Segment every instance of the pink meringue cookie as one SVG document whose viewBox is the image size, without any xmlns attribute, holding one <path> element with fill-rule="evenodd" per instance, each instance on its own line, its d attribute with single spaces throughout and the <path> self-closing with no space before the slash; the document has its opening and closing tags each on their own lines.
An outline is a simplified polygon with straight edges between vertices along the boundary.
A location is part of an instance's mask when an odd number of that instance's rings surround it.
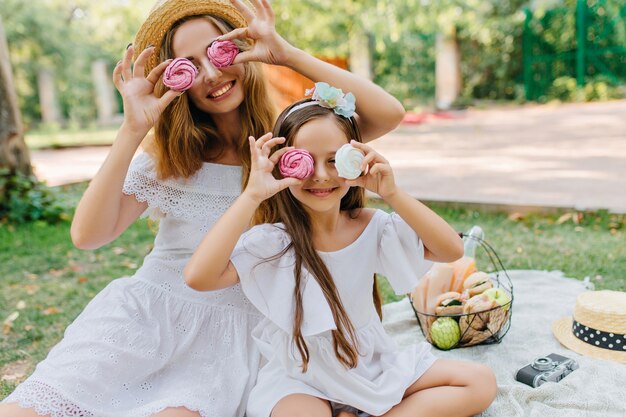
<svg viewBox="0 0 626 417">
<path fill-rule="evenodd" d="M 238 46 L 233 42 L 229 40 L 224 41 L 214 41 L 207 49 L 207 55 L 209 59 L 216 68 L 221 68 L 230 66 L 239 52 Z"/>
<path fill-rule="evenodd" d="M 191 61 L 185 58 L 175 58 L 167 67 L 163 76 L 163 82 L 165 86 L 175 91 L 181 92 L 189 89 L 192 85 L 197 75 L 198 71 Z"/>
<path fill-rule="evenodd" d="M 291 177 L 300 179 L 304 179 L 312 175 L 314 171 L 314 160 L 308 151 L 300 149 L 292 149 L 283 154 L 279 163 L 279 169 L 281 174 L 285 177 Z"/>
</svg>

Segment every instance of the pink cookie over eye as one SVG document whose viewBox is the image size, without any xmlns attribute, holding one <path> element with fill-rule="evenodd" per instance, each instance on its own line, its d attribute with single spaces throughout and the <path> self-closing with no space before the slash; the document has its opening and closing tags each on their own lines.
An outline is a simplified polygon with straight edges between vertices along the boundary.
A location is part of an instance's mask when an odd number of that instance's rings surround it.
<svg viewBox="0 0 626 417">
<path fill-rule="evenodd" d="M 187 58 L 175 58 L 167 67 L 163 76 L 163 82 L 165 86 L 175 91 L 184 91 L 190 88 L 192 85 L 198 72 L 195 66 Z"/>
<path fill-rule="evenodd" d="M 226 67 L 232 65 L 235 58 L 239 52 L 238 46 L 233 42 L 229 40 L 224 41 L 214 41 L 207 49 L 207 55 L 209 59 L 216 68 L 221 68 Z"/>
<path fill-rule="evenodd" d="M 285 177 L 291 177 L 300 179 L 304 179 L 312 175 L 314 170 L 314 160 L 308 151 L 299 149 L 292 149 L 283 154 L 279 163 L 279 169 L 281 174 Z"/>
</svg>

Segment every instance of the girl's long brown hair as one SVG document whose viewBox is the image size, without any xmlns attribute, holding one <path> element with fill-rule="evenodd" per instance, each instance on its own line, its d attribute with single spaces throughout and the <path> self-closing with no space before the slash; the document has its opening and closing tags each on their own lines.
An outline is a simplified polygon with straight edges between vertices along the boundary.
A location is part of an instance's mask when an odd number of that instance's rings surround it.
<svg viewBox="0 0 626 417">
<path fill-rule="evenodd" d="M 201 167 L 203 162 L 218 158 L 225 149 L 225 142 L 219 135 L 210 114 L 203 112 L 196 108 L 185 93 L 173 101 L 163 112 L 155 124 L 154 136 L 147 149 L 155 155 L 157 175 L 162 179 L 173 177 L 190 177 Z M 243 84 L 244 99 L 239 108 L 241 116 L 241 128 L 239 152 L 242 162 L 244 187 L 249 176 L 250 156 L 247 138 L 250 136 L 259 137 L 271 130 L 276 114 L 275 108 L 271 100 L 261 66 L 256 62 L 246 62 Z M 186 17 L 176 22 L 165 36 L 160 58 L 160 62 L 173 57 L 172 41 L 177 29 L 184 23 L 192 19 L 203 18 L 211 22 L 224 34 L 230 31 L 234 28 L 224 20 L 213 16 L 205 15 Z M 160 97 L 167 89 L 160 79 L 157 85 L 157 93 Z M 249 44 L 236 41 L 241 50 L 249 49 Z"/>
<path fill-rule="evenodd" d="M 292 248 L 295 255 L 294 275 L 295 279 L 294 295 L 296 307 L 293 329 L 293 340 L 302 357 L 302 370 L 306 372 L 309 360 L 309 351 L 301 331 L 303 319 L 302 292 L 302 268 L 306 268 L 319 284 L 331 310 L 337 329 L 332 331 L 334 352 L 339 361 L 348 368 L 356 367 L 358 360 L 358 342 L 354 328 L 345 310 L 330 272 L 314 247 L 311 239 L 312 226 L 310 217 L 302 205 L 291 193 L 287 188 L 276 195 L 257 211 L 256 221 L 273 223 L 282 222 L 292 241 L 277 257 L 283 255 Z M 273 131 L 274 137 L 283 137 L 287 140 L 281 146 L 291 146 L 299 129 L 306 123 L 312 120 L 325 117 L 331 117 L 345 134 L 346 138 L 361 141 L 359 130 L 353 118 L 348 119 L 337 115 L 332 110 L 316 105 L 311 105 L 297 110 L 285 117 L 292 107 L 307 100 L 303 100 L 290 106 L 282 112 Z M 351 187 L 341 201 L 341 209 L 356 217 L 360 209 L 364 207 L 364 190 L 360 187 Z M 374 299 L 380 302 L 375 281 L 374 286 Z M 278 178 L 280 174 L 276 168 L 275 174 Z M 376 310 L 380 311 L 379 303 Z"/>
</svg>

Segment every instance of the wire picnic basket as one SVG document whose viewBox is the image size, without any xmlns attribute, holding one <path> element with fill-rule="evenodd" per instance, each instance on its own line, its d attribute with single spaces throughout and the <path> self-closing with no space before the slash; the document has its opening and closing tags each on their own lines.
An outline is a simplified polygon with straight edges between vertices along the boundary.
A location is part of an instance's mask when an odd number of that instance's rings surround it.
<svg viewBox="0 0 626 417">
<path fill-rule="evenodd" d="M 489 288 L 478 293 L 473 293 L 471 288 L 465 289 L 458 299 L 452 299 L 449 305 L 456 305 L 455 314 L 447 314 L 444 309 L 434 312 L 419 311 L 414 300 L 415 292 L 408 298 L 422 332 L 427 341 L 441 350 L 447 350 L 483 344 L 490 344 L 499 343 L 511 327 L 512 308 L 514 299 L 512 282 L 500 258 L 491 245 L 482 238 L 482 230 L 475 225 L 469 233 L 459 233 L 465 242 L 466 254 L 468 247 L 477 248 L 485 254 L 489 262 L 489 274 L 478 272 L 483 278 L 482 284 Z M 472 281 L 471 275 L 464 278 L 463 285 Z"/>
</svg>

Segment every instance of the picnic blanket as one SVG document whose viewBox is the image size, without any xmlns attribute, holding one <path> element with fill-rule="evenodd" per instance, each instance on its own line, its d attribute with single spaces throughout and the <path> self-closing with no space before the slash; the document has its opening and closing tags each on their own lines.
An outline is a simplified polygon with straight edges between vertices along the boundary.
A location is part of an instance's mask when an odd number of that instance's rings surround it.
<svg viewBox="0 0 626 417">
<path fill-rule="evenodd" d="M 514 287 L 514 302 L 511 328 L 500 344 L 463 348 L 444 352 L 434 349 L 434 353 L 440 358 L 475 361 L 486 364 L 494 370 L 498 383 L 498 394 L 496 400 L 481 416 L 486 417 L 509 417 L 526 416 L 535 417 L 626 417 L 626 365 L 578 355 L 562 346 L 552 334 L 551 325 L 554 320 L 571 315 L 575 305 L 576 296 L 587 289 L 581 281 L 564 277 L 561 271 L 550 272 L 529 270 L 508 271 Z M 558 383 L 546 383 L 535 389 L 514 380 L 515 372 L 536 357 L 557 353 L 577 360 L 580 367 Z M 383 309 L 384 327 L 400 346 L 410 345 L 424 339 L 408 299 L 385 305 Z"/>
</svg>

